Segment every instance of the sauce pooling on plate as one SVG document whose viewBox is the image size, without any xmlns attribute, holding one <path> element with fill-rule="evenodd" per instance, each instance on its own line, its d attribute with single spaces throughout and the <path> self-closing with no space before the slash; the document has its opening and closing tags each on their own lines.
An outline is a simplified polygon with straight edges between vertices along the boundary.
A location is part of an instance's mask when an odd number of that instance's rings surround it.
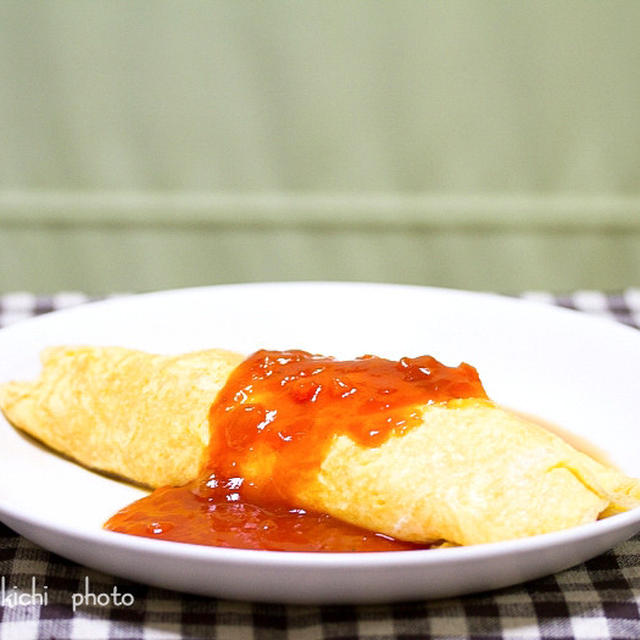
<svg viewBox="0 0 640 640">
<path fill-rule="evenodd" d="M 464 363 L 457 367 L 447 367 L 431 357 L 403 358 L 397 362 L 369 355 L 345 362 L 300 351 L 260 351 L 249 357 L 235 369 L 210 408 L 211 435 L 207 461 L 196 480 L 181 488 L 165 487 L 123 509 L 106 523 L 106 529 L 141 536 L 214 546 L 291 551 L 379 551 L 424 548 L 347 524 L 326 514 L 307 511 L 296 504 L 296 492 L 315 476 L 334 438 L 343 434 L 363 446 L 376 447 L 393 435 L 399 435 L 421 423 L 420 407 L 455 399 L 487 397 L 475 369 Z"/>
</svg>

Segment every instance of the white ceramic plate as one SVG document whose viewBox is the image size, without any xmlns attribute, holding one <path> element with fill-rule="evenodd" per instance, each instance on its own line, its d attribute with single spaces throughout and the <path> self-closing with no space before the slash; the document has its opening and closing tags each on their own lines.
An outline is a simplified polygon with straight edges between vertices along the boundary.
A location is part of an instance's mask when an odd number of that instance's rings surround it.
<svg viewBox="0 0 640 640">
<path fill-rule="evenodd" d="M 258 348 L 299 348 L 346 358 L 371 353 L 391 357 L 431 354 L 450 365 L 464 360 L 476 366 L 491 398 L 505 405 L 541 417 L 589 440 L 629 475 L 640 476 L 637 400 L 640 395 L 640 333 L 617 323 L 525 301 L 475 293 L 405 286 L 335 283 L 299 283 L 225 286 L 154 293 L 91 304 L 29 320 L 0 331 L 0 381 L 34 377 L 39 370 L 38 353 L 44 346 L 56 344 L 112 344 L 162 352 L 181 352 L 215 345 L 248 353 Z M 508 542 L 434 551 L 358 554 L 315 554 L 221 549 L 138 538 L 101 530 L 101 524 L 113 513 L 142 494 L 139 490 L 90 472 L 39 447 L 0 419 L 0 520 L 45 548 L 85 565 L 123 577 L 171 589 L 228 598 L 297 603 L 366 603 L 447 596 L 501 587 L 561 570 L 601 553 L 640 530 L 640 509 L 567 531 Z"/>
</svg>

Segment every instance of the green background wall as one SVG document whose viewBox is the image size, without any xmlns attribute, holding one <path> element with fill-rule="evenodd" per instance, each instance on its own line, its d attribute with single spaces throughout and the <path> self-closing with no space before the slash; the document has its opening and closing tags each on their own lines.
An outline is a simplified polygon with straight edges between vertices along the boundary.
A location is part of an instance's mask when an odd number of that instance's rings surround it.
<svg viewBox="0 0 640 640">
<path fill-rule="evenodd" d="M 621 288 L 640 285 L 640 2 L 593 2 L 241 1 L 58 1 L 0 1 L 0 291 L 78 289 L 92 293 L 144 290 L 222 282 L 293 279 L 378 280 L 511 292 L 529 289 Z"/>
</svg>

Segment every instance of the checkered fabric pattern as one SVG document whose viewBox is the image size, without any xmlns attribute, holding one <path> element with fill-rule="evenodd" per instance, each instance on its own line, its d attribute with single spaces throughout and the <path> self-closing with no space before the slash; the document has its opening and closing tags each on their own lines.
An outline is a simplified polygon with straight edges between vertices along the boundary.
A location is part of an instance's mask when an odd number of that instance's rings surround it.
<svg viewBox="0 0 640 640">
<path fill-rule="evenodd" d="M 593 560 L 553 576 L 498 591 L 450 599 L 370 606 L 292 606 L 224 601 L 165 591 L 99 573 L 40 549 L 0 523 L 0 577 L 4 600 L 0 605 L 0 640 L 57 639 L 99 640 L 108 638 L 155 639 L 247 638 L 283 640 L 429 639 L 466 638 L 478 640 L 606 639 L 627 640 L 640 637 L 640 535 Z M 523 297 L 606 316 L 640 328 L 640 289 L 608 294 L 588 290 L 558 297 L 542 292 L 526 292 Z M 19 293 L 0 296 L 0 326 L 38 314 L 89 301 L 88 297 L 74 292 L 45 297 Z M 91 602 L 72 608 L 72 595 L 84 592 L 88 579 L 91 593 L 106 593 L 131 594 L 130 606 L 106 606 Z M 11 601 L 20 594 L 47 593 L 47 602 L 19 606 Z"/>
</svg>

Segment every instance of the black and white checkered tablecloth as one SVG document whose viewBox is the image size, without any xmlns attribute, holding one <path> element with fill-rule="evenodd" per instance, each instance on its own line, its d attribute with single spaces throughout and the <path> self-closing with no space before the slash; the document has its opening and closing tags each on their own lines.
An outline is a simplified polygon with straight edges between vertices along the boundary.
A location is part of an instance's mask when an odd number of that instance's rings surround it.
<svg viewBox="0 0 640 640">
<path fill-rule="evenodd" d="M 0 579 L 4 601 L 0 603 L 0 640 L 18 640 L 34 638 L 98 640 L 105 638 L 157 639 L 244 638 L 319 640 L 444 638 L 503 639 L 640 639 L 640 535 L 592 560 L 556 575 L 495 592 L 435 601 L 369 606 L 291 606 L 223 601 L 151 588 L 90 570 L 43 550 L 0 524 Z M 640 329 L 640 288 L 612 294 L 586 291 L 556 297 L 542 292 L 526 293 L 524 297 L 611 317 Z M 88 297 L 73 292 L 44 297 L 18 293 L 0 296 L 0 326 L 35 315 L 88 301 Z M 72 610 L 72 594 L 82 592 L 88 578 L 93 593 L 131 593 L 134 599 L 132 606 L 105 606 L 89 603 Z M 46 584 L 47 602 L 39 606 L 34 597 L 28 606 L 13 605 L 12 593 L 42 593 Z"/>
</svg>

